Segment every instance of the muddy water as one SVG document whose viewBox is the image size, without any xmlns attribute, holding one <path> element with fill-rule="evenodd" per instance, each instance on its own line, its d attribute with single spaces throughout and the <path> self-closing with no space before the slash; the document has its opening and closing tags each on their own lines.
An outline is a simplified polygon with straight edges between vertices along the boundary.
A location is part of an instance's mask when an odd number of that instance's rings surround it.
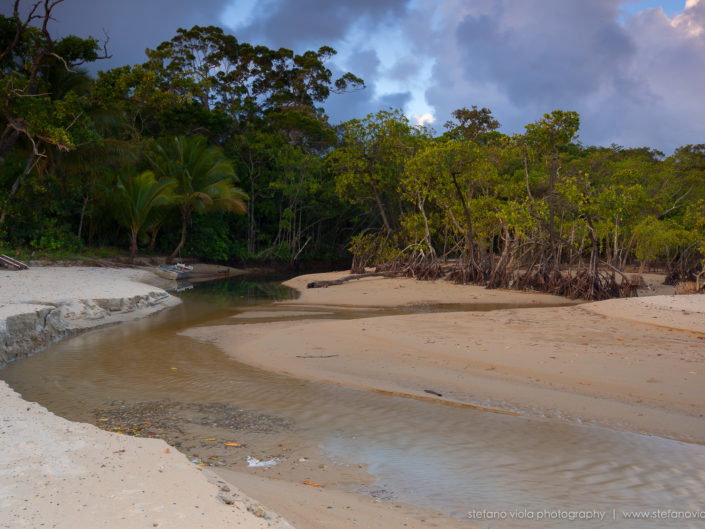
<svg viewBox="0 0 705 529">
<path fill-rule="evenodd" d="M 203 435 L 234 436 L 260 448 L 257 454 L 264 457 L 288 438 L 319 448 L 339 462 L 366 463 L 377 482 L 371 485 L 347 487 L 362 492 L 373 490 L 383 498 L 409 502 L 468 520 L 467 512 L 476 511 L 474 521 L 492 528 L 537 527 L 705 527 L 705 520 L 683 520 L 705 509 L 705 447 L 627 433 L 482 412 L 410 400 L 293 379 L 257 370 L 230 360 L 216 348 L 178 335 L 179 330 L 196 325 L 233 324 L 296 318 L 289 307 L 272 306 L 271 301 L 292 295 L 275 284 L 237 281 L 220 283 L 182 293 L 185 304 L 145 320 L 91 332 L 61 342 L 32 357 L 12 363 L 0 372 L 0 377 L 25 396 L 70 419 L 96 423 L 113 412 L 147 413 L 157 434 L 180 444 L 187 454 L 204 449 Z M 669 519 L 625 520 L 623 512 L 644 511 L 653 514 L 654 510 L 670 511 Z M 315 309 L 316 314 L 298 317 L 361 317 L 371 312 Z M 217 462 L 231 466 L 242 465 L 243 456 L 230 457 L 219 452 Z M 377 315 L 404 313 L 404 309 L 373 311 Z M 447 310 L 461 307 L 427 307 L 417 310 Z M 596 519 L 568 521 L 570 516 Z M 246 426 L 232 431 L 234 421 Z"/>
</svg>

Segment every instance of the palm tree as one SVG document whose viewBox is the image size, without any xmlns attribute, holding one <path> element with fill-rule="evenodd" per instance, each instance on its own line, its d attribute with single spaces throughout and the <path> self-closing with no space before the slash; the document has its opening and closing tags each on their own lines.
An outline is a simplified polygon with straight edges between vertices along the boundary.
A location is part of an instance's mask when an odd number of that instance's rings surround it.
<svg viewBox="0 0 705 529">
<path fill-rule="evenodd" d="M 172 203 L 178 205 L 182 220 L 181 239 L 169 259 L 175 258 L 185 244 L 187 228 L 191 221 L 192 213 L 208 210 L 222 209 L 240 213 L 245 213 L 247 195 L 233 184 L 237 181 L 233 167 L 220 149 L 214 146 L 209 146 L 205 137 L 196 135 L 165 138 L 156 143 L 152 152 L 147 157 L 156 175 L 173 180 L 175 184 L 172 190 Z"/>
<path fill-rule="evenodd" d="M 139 233 L 148 223 L 155 208 L 166 205 L 170 202 L 169 191 L 175 184 L 172 180 L 166 179 L 156 181 L 154 173 L 150 171 L 144 171 L 136 175 L 130 175 L 122 174 L 118 176 L 117 183 L 113 197 L 116 220 L 130 231 L 130 261 L 134 260 L 138 247 L 137 241 Z"/>
</svg>

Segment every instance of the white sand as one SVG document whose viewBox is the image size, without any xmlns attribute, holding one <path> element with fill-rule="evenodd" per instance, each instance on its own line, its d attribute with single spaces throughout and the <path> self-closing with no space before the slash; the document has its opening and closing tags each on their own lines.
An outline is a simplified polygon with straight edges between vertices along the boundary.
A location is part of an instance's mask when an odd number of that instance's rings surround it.
<svg viewBox="0 0 705 529">
<path fill-rule="evenodd" d="M 21 271 L 0 271 L 0 305 L 24 303 L 32 304 L 53 303 L 78 299 L 99 299 L 122 298 L 155 293 L 166 298 L 166 293 L 147 283 L 153 278 L 153 274 L 141 270 L 80 267 L 42 267 Z"/>
</svg>

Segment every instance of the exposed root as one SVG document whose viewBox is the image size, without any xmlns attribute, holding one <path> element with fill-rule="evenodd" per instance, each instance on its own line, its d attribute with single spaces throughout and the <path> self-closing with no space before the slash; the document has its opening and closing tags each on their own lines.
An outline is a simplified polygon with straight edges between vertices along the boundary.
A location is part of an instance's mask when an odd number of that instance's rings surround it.
<svg viewBox="0 0 705 529">
<path fill-rule="evenodd" d="M 393 276 L 408 277 L 420 280 L 430 280 L 445 279 L 460 284 L 476 284 L 491 288 L 500 288 L 522 290 L 533 290 L 570 298 L 592 301 L 636 296 L 638 288 L 644 283 L 641 276 L 628 277 L 619 271 L 601 269 L 593 273 L 589 268 L 583 268 L 572 275 L 549 266 L 540 266 L 523 273 L 500 262 L 496 263 L 493 269 L 487 260 L 479 264 L 456 261 L 444 261 L 437 258 L 419 255 L 414 255 L 404 260 L 395 260 L 379 264 L 373 272 L 352 275 L 333 281 L 324 281 L 309 283 L 308 288 L 325 287 L 340 284 L 353 279 L 375 276 Z"/>
</svg>

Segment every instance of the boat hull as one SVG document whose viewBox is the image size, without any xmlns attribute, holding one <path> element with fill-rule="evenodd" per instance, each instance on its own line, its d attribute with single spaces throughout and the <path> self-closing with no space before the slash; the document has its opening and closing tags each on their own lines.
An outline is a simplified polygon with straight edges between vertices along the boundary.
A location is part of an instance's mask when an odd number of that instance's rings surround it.
<svg viewBox="0 0 705 529">
<path fill-rule="evenodd" d="M 191 273 L 193 269 L 184 268 L 180 268 L 176 266 L 160 266 L 153 271 L 162 278 L 173 280 L 177 280 L 186 279 Z"/>
</svg>

